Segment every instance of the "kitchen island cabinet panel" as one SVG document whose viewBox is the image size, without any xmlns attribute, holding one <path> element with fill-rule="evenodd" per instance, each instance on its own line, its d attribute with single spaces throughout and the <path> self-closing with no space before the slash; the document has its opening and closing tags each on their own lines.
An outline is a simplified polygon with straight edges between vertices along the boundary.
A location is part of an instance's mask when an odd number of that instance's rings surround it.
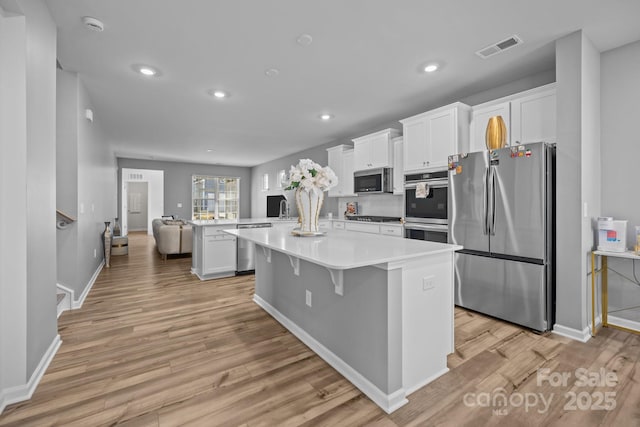
<svg viewBox="0 0 640 427">
<path fill-rule="evenodd" d="M 447 372 L 447 355 L 453 351 L 453 252 L 462 248 L 458 246 L 345 231 L 331 230 L 323 237 L 295 237 L 279 229 L 228 230 L 231 235 L 256 243 L 256 286 L 254 301 L 388 413 L 392 412 L 408 402 L 406 396 Z"/>
</svg>

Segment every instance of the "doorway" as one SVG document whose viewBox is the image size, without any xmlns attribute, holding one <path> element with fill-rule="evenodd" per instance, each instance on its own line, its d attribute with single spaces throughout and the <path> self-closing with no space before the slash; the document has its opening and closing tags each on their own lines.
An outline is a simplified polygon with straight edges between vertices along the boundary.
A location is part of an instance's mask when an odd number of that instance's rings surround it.
<svg viewBox="0 0 640 427">
<path fill-rule="evenodd" d="M 147 232 L 148 206 L 148 182 L 130 182 L 128 186 L 127 202 L 127 217 L 128 231 L 143 231 Z"/>
<path fill-rule="evenodd" d="M 134 169 L 122 168 L 121 173 L 121 179 L 120 208 L 122 223 L 122 231 L 123 235 L 127 235 L 128 231 L 146 230 L 148 234 L 152 235 L 152 222 L 154 218 L 159 218 L 163 215 L 164 209 L 164 170 Z M 142 217 L 146 221 L 146 225 L 142 225 L 136 222 L 133 223 L 134 228 L 129 227 L 129 205 L 130 201 L 137 205 L 132 209 L 136 212 L 143 209 L 143 202 L 147 211 L 134 214 L 134 221 Z M 131 199 L 129 195 L 130 188 L 133 188 L 132 193 L 139 194 Z M 136 187 L 137 183 L 146 185 L 146 194 L 144 189 Z"/>
</svg>

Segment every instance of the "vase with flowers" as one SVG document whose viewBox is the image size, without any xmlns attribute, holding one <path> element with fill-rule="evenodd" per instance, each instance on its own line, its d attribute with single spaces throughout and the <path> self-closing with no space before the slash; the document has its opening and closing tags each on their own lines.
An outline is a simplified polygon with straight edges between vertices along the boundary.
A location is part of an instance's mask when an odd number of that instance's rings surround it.
<svg viewBox="0 0 640 427">
<path fill-rule="evenodd" d="M 310 234 L 319 233 L 319 226 L 318 224 L 320 211 L 324 200 L 324 192 L 337 185 L 338 179 L 333 170 L 327 166 L 323 167 L 309 159 L 300 159 L 299 163 L 295 166 L 291 166 L 286 182 L 287 186 L 284 190 L 295 190 L 295 195 L 298 212 L 301 234 Z"/>
</svg>

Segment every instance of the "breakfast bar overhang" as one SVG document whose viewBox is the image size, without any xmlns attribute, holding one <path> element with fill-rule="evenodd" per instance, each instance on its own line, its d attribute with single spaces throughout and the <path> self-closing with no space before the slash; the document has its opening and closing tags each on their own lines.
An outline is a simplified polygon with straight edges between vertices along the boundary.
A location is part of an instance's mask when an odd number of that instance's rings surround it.
<svg viewBox="0 0 640 427">
<path fill-rule="evenodd" d="M 256 280 L 254 301 L 389 414 L 408 402 L 407 396 L 448 371 L 447 354 L 453 352 L 453 277 L 454 253 L 461 246 L 353 232 L 333 230 L 322 236 L 304 237 L 293 236 L 289 230 L 278 228 L 225 230 L 231 234 L 256 244 Z"/>
</svg>

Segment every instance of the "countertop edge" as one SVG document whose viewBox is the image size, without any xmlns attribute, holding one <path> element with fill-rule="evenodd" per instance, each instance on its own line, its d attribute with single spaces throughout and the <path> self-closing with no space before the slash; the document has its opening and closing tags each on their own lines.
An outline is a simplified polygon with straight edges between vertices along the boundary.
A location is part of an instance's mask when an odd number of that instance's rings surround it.
<svg viewBox="0 0 640 427">
<path fill-rule="evenodd" d="M 444 253 L 453 252 L 463 249 L 463 246 L 457 245 L 449 245 L 450 247 L 418 252 L 408 255 L 398 256 L 380 259 L 375 262 L 361 262 L 348 265 L 330 264 L 314 258 L 302 255 L 293 251 L 270 244 L 267 244 L 257 239 L 244 238 L 254 243 L 259 246 L 263 246 L 281 253 L 301 259 L 332 270 L 345 270 L 357 268 L 397 262 L 401 262 L 425 256 L 430 256 Z M 223 232 L 236 236 L 240 238 L 238 229 L 228 229 Z M 376 237 L 396 239 L 398 237 L 383 236 Z"/>
</svg>

